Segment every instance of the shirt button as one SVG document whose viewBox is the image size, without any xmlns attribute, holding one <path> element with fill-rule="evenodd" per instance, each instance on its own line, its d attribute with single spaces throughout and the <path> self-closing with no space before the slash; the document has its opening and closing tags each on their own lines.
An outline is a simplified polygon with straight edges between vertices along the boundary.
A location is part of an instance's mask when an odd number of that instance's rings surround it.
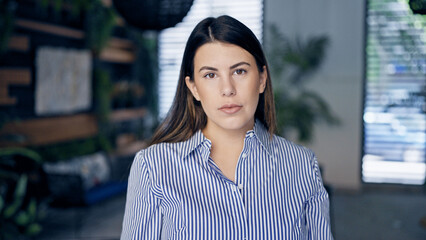
<svg viewBox="0 0 426 240">
<path fill-rule="evenodd" d="M 239 184 L 238 187 L 241 191 L 243 188 L 243 184 Z"/>
<path fill-rule="evenodd" d="M 246 152 L 245 154 L 244 152 L 242 155 L 242 158 L 246 158 L 247 156 Z"/>
</svg>

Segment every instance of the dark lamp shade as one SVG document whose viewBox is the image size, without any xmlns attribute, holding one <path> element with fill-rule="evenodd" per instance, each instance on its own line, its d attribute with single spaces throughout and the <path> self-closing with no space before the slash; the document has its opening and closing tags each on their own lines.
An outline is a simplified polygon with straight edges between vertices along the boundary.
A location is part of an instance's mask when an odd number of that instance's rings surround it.
<svg viewBox="0 0 426 240">
<path fill-rule="evenodd" d="M 125 20 L 128 24 L 143 30 L 160 30 L 174 26 L 184 18 L 192 6 L 193 0 L 113 0 L 113 4 L 117 11 Z"/>
<path fill-rule="evenodd" d="M 426 0 L 409 0 L 409 5 L 414 14 L 418 14 L 425 15 L 426 13 Z"/>
</svg>

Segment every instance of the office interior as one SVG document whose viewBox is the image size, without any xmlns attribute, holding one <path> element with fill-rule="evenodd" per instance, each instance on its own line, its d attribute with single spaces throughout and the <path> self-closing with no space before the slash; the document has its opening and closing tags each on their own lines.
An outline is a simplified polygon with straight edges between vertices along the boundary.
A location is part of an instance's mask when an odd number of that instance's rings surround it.
<svg viewBox="0 0 426 240">
<path fill-rule="evenodd" d="M 107 240 L 120 239 L 125 203 L 129 169 L 135 153 L 149 145 L 149 139 L 168 110 L 173 98 L 185 41 L 197 22 L 208 16 L 231 15 L 248 25 L 260 40 L 270 64 L 274 85 L 293 97 L 305 91 L 315 95 L 315 100 L 299 103 L 314 114 L 311 118 L 294 117 L 309 124 L 307 128 L 296 124 L 281 126 L 279 134 L 314 151 L 321 168 L 322 178 L 330 197 L 330 214 L 334 239 L 426 239 L 426 2 L 421 0 L 316 0 L 249 0 L 245 1 L 203 0 L 133 0 L 129 1 L 107 0 L 0 0 L 0 176 L 2 180 L 0 191 L 1 239 L 86 239 Z M 287 99 L 277 96 L 276 108 L 282 107 Z M 297 60 L 285 58 L 291 49 Z M 295 73 L 301 73 L 295 84 Z"/>
</svg>

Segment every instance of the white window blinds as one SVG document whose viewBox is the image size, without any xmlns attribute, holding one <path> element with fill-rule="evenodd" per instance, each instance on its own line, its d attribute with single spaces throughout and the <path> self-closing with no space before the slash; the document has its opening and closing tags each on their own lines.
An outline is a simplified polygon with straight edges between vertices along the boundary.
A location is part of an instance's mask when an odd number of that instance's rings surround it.
<svg viewBox="0 0 426 240">
<path fill-rule="evenodd" d="M 366 182 L 412 184 L 424 184 L 426 176 L 426 74 L 426 18 L 421 15 L 413 14 L 408 4 L 408 0 L 369 0 L 367 8 L 366 78 L 363 121 L 364 125 L 364 153 L 362 161 L 362 178 Z"/>
<path fill-rule="evenodd" d="M 161 32 L 159 36 L 159 90 L 159 111 L 160 117 L 164 117 L 168 111 L 172 103 L 175 94 L 182 57 L 186 42 L 192 30 L 198 22 L 207 17 L 216 17 L 222 15 L 229 15 L 239 20 L 251 29 L 261 42 L 263 33 L 263 0 L 198 0 L 194 0 L 193 6 L 183 21 L 172 28 L 166 29 Z"/>
</svg>

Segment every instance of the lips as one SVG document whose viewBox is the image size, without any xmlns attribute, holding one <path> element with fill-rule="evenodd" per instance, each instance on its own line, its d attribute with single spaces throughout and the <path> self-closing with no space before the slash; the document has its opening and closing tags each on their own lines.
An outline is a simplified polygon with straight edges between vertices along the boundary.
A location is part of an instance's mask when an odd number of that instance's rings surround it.
<svg viewBox="0 0 426 240">
<path fill-rule="evenodd" d="M 241 105 L 235 104 L 226 104 L 222 106 L 218 109 L 221 111 L 227 114 L 233 114 L 238 112 L 242 107 Z"/>
</svg>

